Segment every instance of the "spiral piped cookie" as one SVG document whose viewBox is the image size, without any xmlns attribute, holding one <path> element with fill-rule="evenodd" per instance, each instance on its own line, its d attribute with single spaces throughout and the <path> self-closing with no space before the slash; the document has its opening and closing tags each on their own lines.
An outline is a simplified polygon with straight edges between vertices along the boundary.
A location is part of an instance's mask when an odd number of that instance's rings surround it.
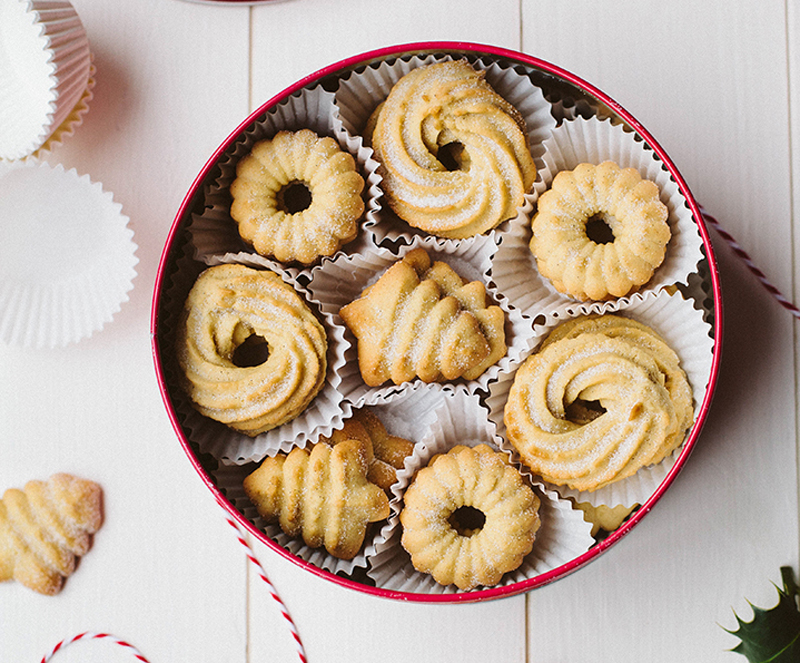
<svg viewBox="0 0 800 663">
<path fill-rule="evenodd" d="M 464 238 L 482 233 L 515 216 L 536 176 L 536 170 L 529 148 L 524 120 L 516 109 L 492 89 L 483 76 L 465 60 L 435 63 L 412 70 L 396 83 L 375 117 L 371 142 L 381 166 L 382 184 L 388 204 L 399 217 L 418 229 L 445 238 Z"/>
<path fill-rule="evenodd" d="M 660 201 L 658 185 L 644 178 L 633 168 L 621 168 L 610 160 L 597 165 L 582 163 L 571 171 L 561 171 L 555 177 L 550 188 L 539 197 L 537 214 L 533 217 L 530 248 L 536 259 L 539 272 L 551 281 L 557 290 L 580 300 L 601 300 L 626 296 L 648 282 L 664 259 L 667 245 L 671 236 L 667 207 Z"/>
<path fill-rule="evenodd" d="M 230 188 L 232 197 L 231 216 L 238 223 L 239 233 L 259 254 L 275 258 L 280 261 L 310 264 L 322 256 L 330 256 L 344 244 L 355 238 L 364 206 L 361 195 L 365 182 L 357 171 L 353 157 L 340 149 L 336 141 L 329 137 L 320 137 L 308 128 L 295 132 L 281 131 L 271 139 L 256 143 L 249 154 L 237 164 L 237 176 Z"/>
<path fill-rule="evenodd" d="M 176 345 L 178 360 L 183 373 L 183 385 L 198 412 L 253 437 L 292 420 L 304 411 L 323 386 L 326 373 L 327 338 L 325 330 L 301 297 L 275 273 L 237 265 L 220 265 L 206 269 L 198 278 L 187 297 Z"/>
<path fill-rule="evenodd" d="M 576 319 L 556 328 L 537 352 L 529 357 L 517 372 L 509 393 L 504 416 L 509 441 L 519 452 L 522 462 L 547 481 L 579 490 L 593 490 L 632 475 L 641 468 L 661 461 L 681 444 L 693 419 L 692 390 L 676 355 L 656 332 L 640 322 L 609 314 Z"/>
</svg>

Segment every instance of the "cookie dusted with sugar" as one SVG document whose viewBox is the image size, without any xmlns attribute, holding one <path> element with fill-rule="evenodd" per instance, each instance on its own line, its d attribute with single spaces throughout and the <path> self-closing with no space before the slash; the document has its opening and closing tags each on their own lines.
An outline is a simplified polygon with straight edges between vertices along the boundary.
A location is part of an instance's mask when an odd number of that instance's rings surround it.
<svg viewBox="0 0 800 663">
<path fill-rule="evenodd" d="M 271 139 L 258 142 L 237 165 L 237 175 L 230 188 L 232 197 L 231 216 L 238 223 L 239 233 L 260 254 L 285 262 L 312 263 L 322 256 L 329 256 L 357 236 L 359 221 L 365 208 L 362 196 L 364 182 L 351 155 L 341 149 L 332 137 L 320 137 L 308 128 L 295 132 L 281 131 Z"/>
<path fill-rule="evenodd" d="M 185 390 L 200 413 L 251 437 L 293 420 L 305 410 L 324 385 L 327 367 L 327 336 L 325 330 L 306 303 L 278 274 L 241 265 L 219 265 L 205 270 L 198 278 L 187 297 L 176 340 L 176 350 Z"/>
<path fill-rule="evenodd" d="M 464 60 L 435 63 L 412 70 L 396 83 L 370 124 L 374 123 L 371 140 L 383 179 L 382 186 L 391 210 L 412 226 L 436 236 L 459 239 L 480 234 L 515 216 L 536 176 L 536 169 L 530 152 L 524 120 L 518 111 L 492 88 L 481 73 Z"/>
<path fill-rule="evenodd" d="M 355 411 L 350 419 L 346 420 L 342 428 L 334 430 L 329 437 L 321 436 L 319 440 L 332 445 L 354 439 L 360 442 L 367 450 L 368 464 L 368 479 L 388 492 L 397 479 L 397 471 L 404 468 L 405 459 L 413 453 L 414 445 L 410 440 L 389 434 L 380 419 L 367 407 Z"/>
<path fill-rule="evenodd" d="M 633 168 L 620 168 L 615 162 L 607 161 L 597 165 L 582 163 L 571 171 L 561 171 L 555 177 L 550 188 L 540 196 L 532 223 L 533 234 L 530 244 L 539 272 L 550 281 L 557 290 L 580 300 L 604 300 L 628 295 L 647 283 L 664 259 L 671 232 L 668 222 L 668 208 L 660 201 L 658 185 L 644 178 Z"/>
<path fill-rule="evenodd" d="M 418 377 L 425 382 L 441 382 L 460 378 L 474 380 L 506 354 L 504 313 L 498 305 L 487 305 L 485 287 L 480 281 L 468 282 L 442 261 L 433 262 L 425 250 L 420 248 L 412 250 L 386 270 L 376 282 L 363 291 L 360 297 L 340 309 L 340 316 L 358 340 L 358 361 L 363 381 L 370 386 L 378 386 L 389 380 L 398 385 Z"/>
<path fill-rule="evenodd" d="M 517 371 L 505 406 L 504 416 L 508 440 L 517 450 L 523 463 L 546 481 L 578 490 L 592 491 L 632 475 L 642 468 L 660 462 L 681 444 L 693 420 L 692 389 L 675 353 L 657 333 L 642 323 L 620 316 L 608 314 L 570 320 L 554 330 L 537 352 L 530 356 Z"/>
<path fill-rule="evenodd" d="M 277 522 L 284 533 L 293 537 L 301 537 L 308 546 L 313 548 L 324 547 L 333 556 L 343 559 L 351 559 L 357 555 L 363 543 L 369 523 L 380 521 L 390 515 L 388 498 L 382 489 L 367 479 L 368 463 L 368 451 L 358 440 L 349 439 L 332 446 L 325 443 L 315 444 L 310 451 L 296 447 L 288 453 L 266 458 L 258 468 L 244 479 L 244 490 L 260 515 L 269 522 Z"/>
<path fill-rule="evenodd" d="M 12 488 L 6 490 L 0 502 L 0 581 L 14 580 L 41 594 L 53 595 L 61 591 L 64 581 L 75 571 L 77 558 L 85 555 L 90 549 L 92 537 L 102 525 L 102 489 L 94 482 L 64 473 L 57 473 L 45 481 L 31 480 L 22 489 Z"/>
<path fill-rule="evenodd" d="M 631 506 L 623 504 L 612 507 L 604 505 L 599 505 L 595 506 L 588 502 L 577 502 L 574 506 L 584 512 L 584 520 L 592 525 L 591 535 L 594 537 L 602 536 L 602 533 L 609 533 L 614 531 L 619 528 L 622 524 L 633 512 L 640 504 L 635 504 Z"/>
<path fill-rule="evenodd" d="M 475 447 L 456 446 L 447 453 L 435 456 L 428 465 L 417 473 L 404 495 L 404 507 L 399 517 L 403 528 L 401 542 L 418 571 L 429 574 L 441 585 L 455 584 L 462 590 L 469 590 L 481 585 L 490 586 L 498 584 L 504 574 L 519 567 L 525 557 L 532 549 L 536 533 L 541 523 L 538 512 L 540 501 L 515 468 L 509 464 L 505 455 L 483 444 Z"/>
</svg>

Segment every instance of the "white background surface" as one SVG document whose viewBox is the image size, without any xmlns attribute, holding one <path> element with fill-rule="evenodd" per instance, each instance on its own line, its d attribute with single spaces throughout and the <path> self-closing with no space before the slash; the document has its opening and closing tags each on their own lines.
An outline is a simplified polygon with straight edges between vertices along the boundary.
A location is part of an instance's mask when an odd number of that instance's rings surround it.
<svg viewBox="0 0 800 663">
<path fill-rule="evenodd" d="M 161 248 L 184 193 L 215 147 L 255 108 L 298 78 L 340 59 L 389 44 L 427 40 L 463 40 L 511 48 L 553 62 L 593 83 L 633 113 L 669 153 L 698 200 L 730 230 L 783 291 L 792 295 L 798 270 L 793 218 L 798 218 L 800 109 L 800 13 L 790 0 L 743 0 L 737 3 L 559 0 L 289 1 L 255 9 L 205 6 L 172 0 L 73 0 L 89 34 L 97 72 L 94 98 L 82 127 L 47 159 L 100 181 L 130 217 L 140 260 L 131 299 L 100 334 L 60 350 L 30 350 L 0 345 L 0 490 L 63 470 L 97 480 L 105 490 L 106 521 L 91 550 L 58 597 L 42 597 L 13 582 L 0 585 L 0 662 L 36 662 L 57 642 L 85 630 L 110 632 L 136 645 L 152 663 L 289 661 L 297 659 L 285 624 L 216 504 L 194 472 L 173 434 L 158 393 L 150 351 L 149 306 Z M 312 577 L 263 547 L 255 549 L 295 620 L 311 663 L 343 661 L 522 661 L 539 663 L 718 662 L 745 660 L 726 650 L 738 642 L 720 627 L 735 627 L 731 608 L 748 617 L 746 598 L 761 606 L 774 606 L 780 565 L 798 565 L 797 364 L 796 322 L 766 294 L 727 247 L 716 241 L 725 298 L 725 348 L 716 400 L 694 453 L 666 495 L 632 533 L 586 568 L 551 585 L 511 599 L 459 606 L 403 604 L 361 595 Z M 83 642 L 58 653 L 56 661 L 130 661 L 131 654 L 106 642 Z"/>
</svg>

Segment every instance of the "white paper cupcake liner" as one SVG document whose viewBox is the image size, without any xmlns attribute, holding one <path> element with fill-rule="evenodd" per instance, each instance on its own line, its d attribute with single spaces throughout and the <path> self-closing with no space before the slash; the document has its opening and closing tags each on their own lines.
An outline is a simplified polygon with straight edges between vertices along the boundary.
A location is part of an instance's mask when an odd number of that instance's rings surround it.
<svg viewBox="0 0 800 663">
<path fill-rule="evenodd" d="M 324 548 L 316 549 L 309 547 L 300 539 L 290 537 L 283 533 L 278 524 L 268 523 L 261 518 L 243 490 L 243 479 L 257 468 L 257 463 L 241 466 L 220 466 L 211 472 L 215 482 L 234 507 L 256 527 L 262 531 L 270 538 L 293 554 L 318 567 L 334 573 L 352 574 L 355 570 L 367 568 L 367 558 L 375 552 L 377 544 L 383 541 L 382 529 L 375 524 L 369 529 L 362 551 L 351 560 L 341 560 L 327 553 Z M 441 399 L 418 391 L 409 393 L 391 402 L 371 409 L 390 434 L 402 437 L 413 442 L 424 438 L 434 422 L 437 410 L 441 405 Z"/>
<path fill-rule="evenodd" d="M 376 67 L 368 67 L 341 80 L 335 96 L 335 102 L 338 110 L 337 119 L 348 132 L 358 134 L 362 132 L 371 113 L 388 95 L 395 83 L 412 70 L 439 61 L 454 59 L 448 55 L 437 56 L 429 55 L 424 57 L 416 56 L 381 62 Z M 532 154 L 537 170 L 543 167 L 544 140 L 550 136 L 556 125 L 550 104 L 546 101 L 542 92 L 529 78 L 508 67 L 504 67 L 497 63 L 478 60 L 471 63 L 478 70 L 485 71 L 486 79 L 496 92 L 517 108 L 525 120 Z M 375 222 L 373 229 L 377 243 L 409 243 L 414 236 L 428 236 L 399 219 L 384 204 L 370 213 Z M 518 209 L 518 216 L 526 216 L 532 208 L 532 197 L 526 195 L 524 204 Z M 433 238 L 439 247 L 444 248 L 460 241 L 440 238 Z"/>
<path fill-rule="evenodd" d="M 88 81 L 87 86 L 77 104 L 66 118 L 53 132 L 42 145 L 42 146 L 33 153 L 30 158 L 35 158 L 39 159 L 43 158 L 52 151 L 64 143 L 65 139 L 71 137 L 84 121 L 84 117 L 89 110 L 89 106 L 93 98 L 94 94 L 96 68 L 92 63 L 90 71 L 90 77 Z"/>
<path fill-rule="evenodd" d="M 6 0 L 0 7 L 0 111 L 0 160 L 16 160 L 29 156 L 42 147 L 55 131 L 62 127 L 85 96 L 91 76 L 91 58 L 85 30 L 73 6 L 65 0 Z"/>
<path fill-rule="evenodd" d="M 483 443 L 494 447 L 492 432 L 484 408 L 477 397 L 462 391 L 444 395 L 428 434 L 417 445 L 411 458 L 407 459 L 405 470 L 398 472 L 398 482 L 393 488 L 392 513 L 388 522 L 382 529 L 382 540 L 376 541 L 374 554 L 367 555 L 370 565 L 368 573 L 378 587 L 399 591 L 430 594 L 459 592 L 458 587 L 439 585 L 431 576 L 416 571 L 411 563 L 410 557 L 400 543 L 402 528 L 399 520 L 403 493 L 417 471 L 428 464 L 434 455 L 446 452 L 456 445 L 476 446 Z M 541 523 L 531 553 L 527 555 L 519 568 L 506 574 L 498 586 L 513 584 L 538 575 L 564 564 L 587 551 L 595 542 L 591 534 L 591 526 L 584 520 L 582 512 L 574 510 L 570 502 L 560 498 L 556 492 L 541 486 L 534 488 L 541 503 L 539 512 Z"/>
<path fill-rule="evenodd" d="M 598 102 L 595 98 L 583 94 L 578 90 L 574 90 L 565 96 L 564 91 L 550 90 L 546 97 L 553 109 L 553 114 L 558 124 L 580 118 L 588 119 L 593 118 L 600 120 L 609 120 L 614 124 L 622 124 L 622 120 L 614 115 L 606 105 Z"/>
<path fill-rule="evenodd" d="M 230 216 L 231 197 L 228 189 L 236 177 L 236 164 L 249 153 L 257 141 L 273 137 L 280 130 L 298 130 L 307 128 L 322 136 L 333 136 L 342 148 L 354 157 L 359 172 L 364 179 L 365 214 L 360 223 L 361 228 L 357 238 L 343 247 L 338 253 L 355 251 L 371 241 L 370 227 L 375 223 L 374 214 L 380 192 L 378 185 L 380 179 L 375 172 L 378 164 L 372 157 L 372 150 L 364 146 L 361 136 L 348 134 L 334 119 L 333 94 L 319 86 L 309 89 L 304 89 L 272 108 L 254 122 L 227 151 L 219 160 L 219 175 L 205 186 L 205 208 L 202 213 L 193 215 L 189 230 L 195 250 L 195 258 L 210 265 L 222 262 L 238 262 L 241 256 L 259 254 L 239 236 L 237 223 Z M 286 269 L 296 277 L 311 268 L 288 265 Z"/>
<path fill-rule="evenodd" d="M 303 413 L 291 421 L 253 437 L 248 436 L 197 412 L 188 397 L 179 386 L 178 368 L 170 365 L 166 372 L 174 407 L 187 440 L 196 445 L 201 454 L 209 454 L 225 465 L 240 465 L 259 461 L 266 456 L 298 446 L 304 447 L 310 439 L 322 434 L 330 434 L 351 412 L 350 404 L 345 402 L 340 392 L 341 374 L 349 342 L 345 339 L 343 327 L 332 320 L 331 316 L 320 310 L 320 321 L 326 330 L 328 343 L 326 376 L 324 386 Z M 203 266 L 192 259 L 192 255 L 185 255 L 178 263 L 178 268 L 172 278 L 165 301 L 165 336 L 174 340 L 181 309 L 187 295 Z M 272 264 L 270 270 L 280 275 L 312 308 L 318 308 L 310 294 L 287 272 Z M 260 260 L 243 260 L 238 263 L 255 268 L 265 268 Z"/>
<path fill-rule="evenodd" d="M 9 344 L 36 348 L 64 346 L 90 336 L 109 322 L 127 299 L 136 273 L 136 245 L 121 206 L 100 184 L 91 182 L 88 176 L 78 176 L 76 171 L 33 161 L 0 162 L 0 218 L 3 240 L 0 244 L 0 339 Z"/>
<path fill-rule="evenodd" d="M 652 292 L 622 304 L 618 314 L 632 318 L 654 329 L 677 354 L 693 391 L 695 420 L 704 399 L 713 362 L 714 343 L 710 333 L 710 326 L 704 319 L 704 311 L 695 307 L 694 301 L 685 299 L 679 294 L 671 295 L 666 291 Z M 578 502 L 587 502 L 595 506 L 602 505 L 610 506 L 643 504 L 667 476 L 679 456 L 682 446 L 660 463 L 640 469 L 636 474 L 593 491 L 578 491 L 562 486 L 551 486 L 564 497 L 573 497 Z M 499 445 L 519 462 L 519 454 L 507 439 L 503 411 L 516 373 L 512 371 L 503 375 L 499 380 L 491 385 L 487 402 L 490 420 L 495 425 Z M 543 324 L 537 328 L 537 344 L 557 326 L 569 318 L 594 312 L 589 305 L 566 317 L 558 314 L 547 316 Z"/>
<path fill-rule="evenodd" d="M 701 236 L 684 197 L 666 169 L 651 150 L 632 132 L 608 121 L 578 118 L 561 124 L 545 142 L 544 166 L 535 185 L 536 197 L 548 188 L 559 171 L 572 169 L 584 162 L 598 164 L 606 160 L 614 161 L 622 167 L 633 167 L 645 178 L 654 181 L 660 188 L 662 201 L 668 208 L 672 236 L 666 250 L 665 259 L 652 278 L 639 292 L 655 291 L 668 285 L 687 283 L 689 275 L 697 271 L 698 264 L 703 258 Z M 555 290 L 550 281 L 539 274 L 534 257 L 529 248 L 531 235 L 530 220 L 518 218 L 512 221 L 500 238 L 500 248 L 494 258 L 491 274 L 493 282 L 509 299 L 510 303 L 532 317 L 565 306 L 572 306 L 576 300 Z M 599 303 L 605 310 L 614 309 L 632 296 L 611 303 Z"/>
<path fill-rule="evenodd" d="M 342 256 L 313 270 L 309 289 L 324 311 L 332 316 L 336 323 L 345 326 L 338 313 L 342 307 L 360 297 L 363 290 L 380 277 L 389 267 L 415 248 L 425 248 L 433 259 L 446 262 L 461 276 L 469 281 L 480 280 L 486 284 L 486 273 L 492 255 L 496 248 L 490 238 L 479 236 L 443 247 L 433 238 L 416 236 L 409 245 L 403 246 L 396 253 L 380 247 L 347 256 Z M 450 389 L 460 384 L 473 393 L 479 389 L 485 389 L 491 380 L 514 364 L 524 354 L 530 350 L 532 333 L 530 323 L 520 312 L 507 307 L 491 286 L 487 286 L 486 291 L 489 299 L 497 302 L 505 312 L 507 354 L 475 380 L 428 385 L 431 390 Z M 353 333 L 346 329 L 345 336 L 350 342 L 340 388 L 345 399 L 357 406 L 379 403 L 414 386 L 419 380 L 399 385 L 388 383 L 378 387 L 370 387 L 364 383 L 359 369 L 357 341 Z"/>
</svg>

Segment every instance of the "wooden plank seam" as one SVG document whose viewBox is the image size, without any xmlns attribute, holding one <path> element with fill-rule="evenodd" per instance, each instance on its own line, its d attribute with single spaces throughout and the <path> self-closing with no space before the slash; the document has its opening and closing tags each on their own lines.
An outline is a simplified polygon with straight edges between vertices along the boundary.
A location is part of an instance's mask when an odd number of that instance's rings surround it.
<svg viewBox="0 0 800 663">
<path fill-rule="evenodd" d="M 272 583 L 269 579 L 264 568 L 256 557 L 252 548 L 246 540 L 238 526 L 232 518 L 226 513 L 226 519 L 228 523 L 237 533 L 237 540 L 245 547 L 247 559 L 256 566 L 259 576 L 265 583 L 272 598 L 278 603 L 281 614 L 288 626 L 299 658 L 302 663 L 308 663 L 303 645 L 295 624 L 286 606 Z"/>
</svg>

